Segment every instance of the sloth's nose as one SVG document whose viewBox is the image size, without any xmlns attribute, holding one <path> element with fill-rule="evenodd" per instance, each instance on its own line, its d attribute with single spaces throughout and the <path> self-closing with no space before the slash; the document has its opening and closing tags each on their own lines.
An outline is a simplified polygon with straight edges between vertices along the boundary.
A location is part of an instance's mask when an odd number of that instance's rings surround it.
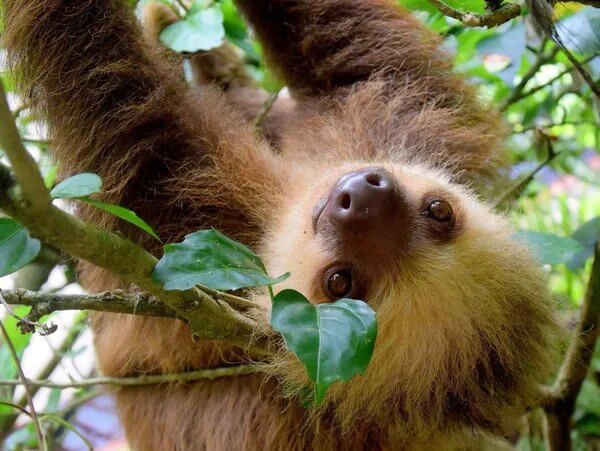
<svg viewBox="0 0 600 451">
<path fill-rule="evenodd" d="M 391 174 L 380 168 L 370 168 L 359 171 L 348 173 L 339 180 L 329 195 L 325 205 L 316 207 L 314 219 L 315 231 L 334 243 L 343 256 L 351 259 L 356 264 L 374 264 L 376 260 L 380 262 L 392 260 L 404 249 L 412 229 L 411 225 L 414 219 L 403 189 Z"/>
<path fill-rule="evenodd" d="M 341 178 L 335 187 L 330 200 L 330 214 L 333 221 L 339 228 L 360 233 L 365 233 L 372 229 L 383 233 L 385 227 L 393 227 L 392 220 L 406 211 L 406 202 L 393 177 L 383 169 L 375 169 L 371 168 L 347 174 Z"/>
</svg>

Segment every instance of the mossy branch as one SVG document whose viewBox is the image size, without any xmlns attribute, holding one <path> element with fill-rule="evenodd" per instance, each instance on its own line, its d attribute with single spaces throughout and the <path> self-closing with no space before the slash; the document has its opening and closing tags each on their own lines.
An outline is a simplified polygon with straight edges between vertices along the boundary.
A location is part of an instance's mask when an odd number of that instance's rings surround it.
<svg viewBox="0 0 600 451">
<path fill-rule="evenodd" d="M 12 189 L 13 181 L 11 172 L 5 167 L 0 167 L 0 208 L 23 224 L 33 236 L 46 243 L 116 274 L 125 282 L 136 286 L 158 299 L 189 325 L 193 334 L 202 339 L 223 339 L 246 346 L 255 332 L 255 322 L 242 312 L 239 304 L 229 303 L 229 295 L 217 296 L 198 288 L 181 291 L 167 291 L 153 281 L 152 274 L 157 259 L 142 248 L 119 235 L 88 224 L 54 206 L 35 162 L 24 147 L 21 141 L 5 96 L 4 89 L 0 85 L 0 146 L 4 149 L 12 167 L 19 191 Z"/>
</svg>

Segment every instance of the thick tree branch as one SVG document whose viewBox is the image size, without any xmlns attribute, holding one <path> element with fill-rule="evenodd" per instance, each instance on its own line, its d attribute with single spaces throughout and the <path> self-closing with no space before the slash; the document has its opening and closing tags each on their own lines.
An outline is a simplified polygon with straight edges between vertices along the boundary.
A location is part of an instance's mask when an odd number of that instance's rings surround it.
<svg viewBox="0 0 600 451">
<path fill-rule="evenodd" d="M 3 149 L 10 161 L 14 171 L 14 174 L 25 198 L 33 211 L 42 210 L 46 209 L 51 203 L 51 199 L 40 174 L 34 159 L 27 151 L 23 145 L 19 132 L 15 124 L 14 119 L 7 102 L 2 82 L 0 82 L 0 143 Z"/>
<path fill-rule="evenodd" d="M 44 387 L 61 389 L 74 388 L 79 388 L 103 385 L 118 386 L 116 387 L 129 386 L 154 385 L 166 383 L 185 383 L 200 380 L 211 380 L 224 377 L 230 377 L 259 372 L 263 371 L 267 366 L 264 364 L 249 364 L 235 366 L 201 370 L 183 373 L 152 375 L 145 375 L 134 377 L 99 377 L 64 383 L 59 383 L 46 380 L 27 380 L 26 384 L 31 387 Z M 14 379 L 6 380 L 0 379 L 0 386 L 16 386 L 23 385 L 23 381 Z"/>
<path fill-rule="evenodd" d="M 112 272 L 121 277 L 123 281 L 137 286 L 143 291 L 151 294 L 161 301 L 187 322 L 196 336 L 205 339 L 225 339 L 245 346 L 253 338 L 255 322 L 249 317 L 231 306 L 224 297 L 217 299 L 198 288 L 182 291 L 167 291 L 153 281 L 152 274 L 157 259 L 142 248 L 117 234 L 100 229 L 64 212 L 52 204 L 36 164 L 23 146 L 1 87 L 0 88 L 0 143 L 9 159 L 22 195 L 17 197 L 11 188 L 12 178 L 6 168 L 0 168 L 0 208 L 19 221 L 38 239 L 68 253 Z"/>
<path fill-rule="evenodd" d="M 581 312 L 581 317 L 555 384 L 549 392 L 543 404 L 546 417 L 546 443 L 551 451 L 571 450 L 570 424 L 576 400 L 588 371 L 600 330 L 600 241 L 595 248 L 595 255 L 590 278 Z"/>
</svg>

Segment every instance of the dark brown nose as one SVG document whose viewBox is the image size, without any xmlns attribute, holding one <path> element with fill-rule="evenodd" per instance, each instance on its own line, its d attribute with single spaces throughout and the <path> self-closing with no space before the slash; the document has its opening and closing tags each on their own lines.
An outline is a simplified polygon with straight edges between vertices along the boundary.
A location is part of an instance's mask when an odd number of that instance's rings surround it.
<svg viewBox="0 0 600 451">
<path fill-rule="evenodd" d="M 403 206 L 397 187 L 391 175 L 381 169 L 368 169 L 347 174 L 340 180 L 334 189 L 330 201 L 330 217 L 340 228 L 358 231 L 365 231 L 370 228 L 380 228 L 389 223 Z"/>
<path fill-rule="evenodd" d="M 370 256 L 387 256 L 391 258 L 404 248 L 408 238 L 414 218 L 403 190 L 391 174 L 380 168 L 370 168 L 359 171 L 348 173 L 339 180 L 332 190 L 324 205 L 316 207 L 315 226 L 317 232 L 325 236 L 350 258 Z"/>
</svg>

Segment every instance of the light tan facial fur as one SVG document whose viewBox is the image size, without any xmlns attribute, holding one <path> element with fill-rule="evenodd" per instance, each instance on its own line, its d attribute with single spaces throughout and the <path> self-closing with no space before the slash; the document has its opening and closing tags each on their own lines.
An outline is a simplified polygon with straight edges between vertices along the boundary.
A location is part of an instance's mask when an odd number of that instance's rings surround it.
<svg viewBox="0 0 600 451">
<path fill-rule="evenodd" d="M 536 383 L 544 381 L 552 367 L 554 355 L 550 350 L 555 339 L 551 309 L 552 301 L 545 285 L 544 277 L 524 246 L 513 239 L 507 220 L 482 203 L 469 191 L 451 183 L 443 173 L 420 166 L 381 163 L 382 167 L 395 176 L 411 198 L 416 199 L 431 191 L 451 194 L 455 209 L 461 212 L 461 229 L 454 238 L 442 243 L 422 236 L 417 248 L 395 265 L 390 265 L 379 279 L 373 282 L 366 300 L 377 312 L 379 332 L 372 361 L 365 375 L 331 388 L 324 406 L 317 412 L 330 411 L 346 431 L 360 424 L 398 424 L 392 429 L 401 437 L 421 437 L 438 427 L 444 430 L 459 422 L 482 420 L 492 428 L 499 428 L 536 399 Z M 266 236 L 262 253 L 271 275 L 291 271 L 291 277 L 276 289 L 293 288 L 306 294 L 314 302 L 325 302 L 317 273 L 336 261 L 335 251 L 328 250 L 311 225 L 311 212 L 316 202 L 346 172 L 377 165 L 371 161 L 346 163 L 326 172 L 303 170 L 284 208 L 285 212 Z M 283 353 L 274 372 L 292 390 L 307 382 L 303 369 Z"/>
</svg>

